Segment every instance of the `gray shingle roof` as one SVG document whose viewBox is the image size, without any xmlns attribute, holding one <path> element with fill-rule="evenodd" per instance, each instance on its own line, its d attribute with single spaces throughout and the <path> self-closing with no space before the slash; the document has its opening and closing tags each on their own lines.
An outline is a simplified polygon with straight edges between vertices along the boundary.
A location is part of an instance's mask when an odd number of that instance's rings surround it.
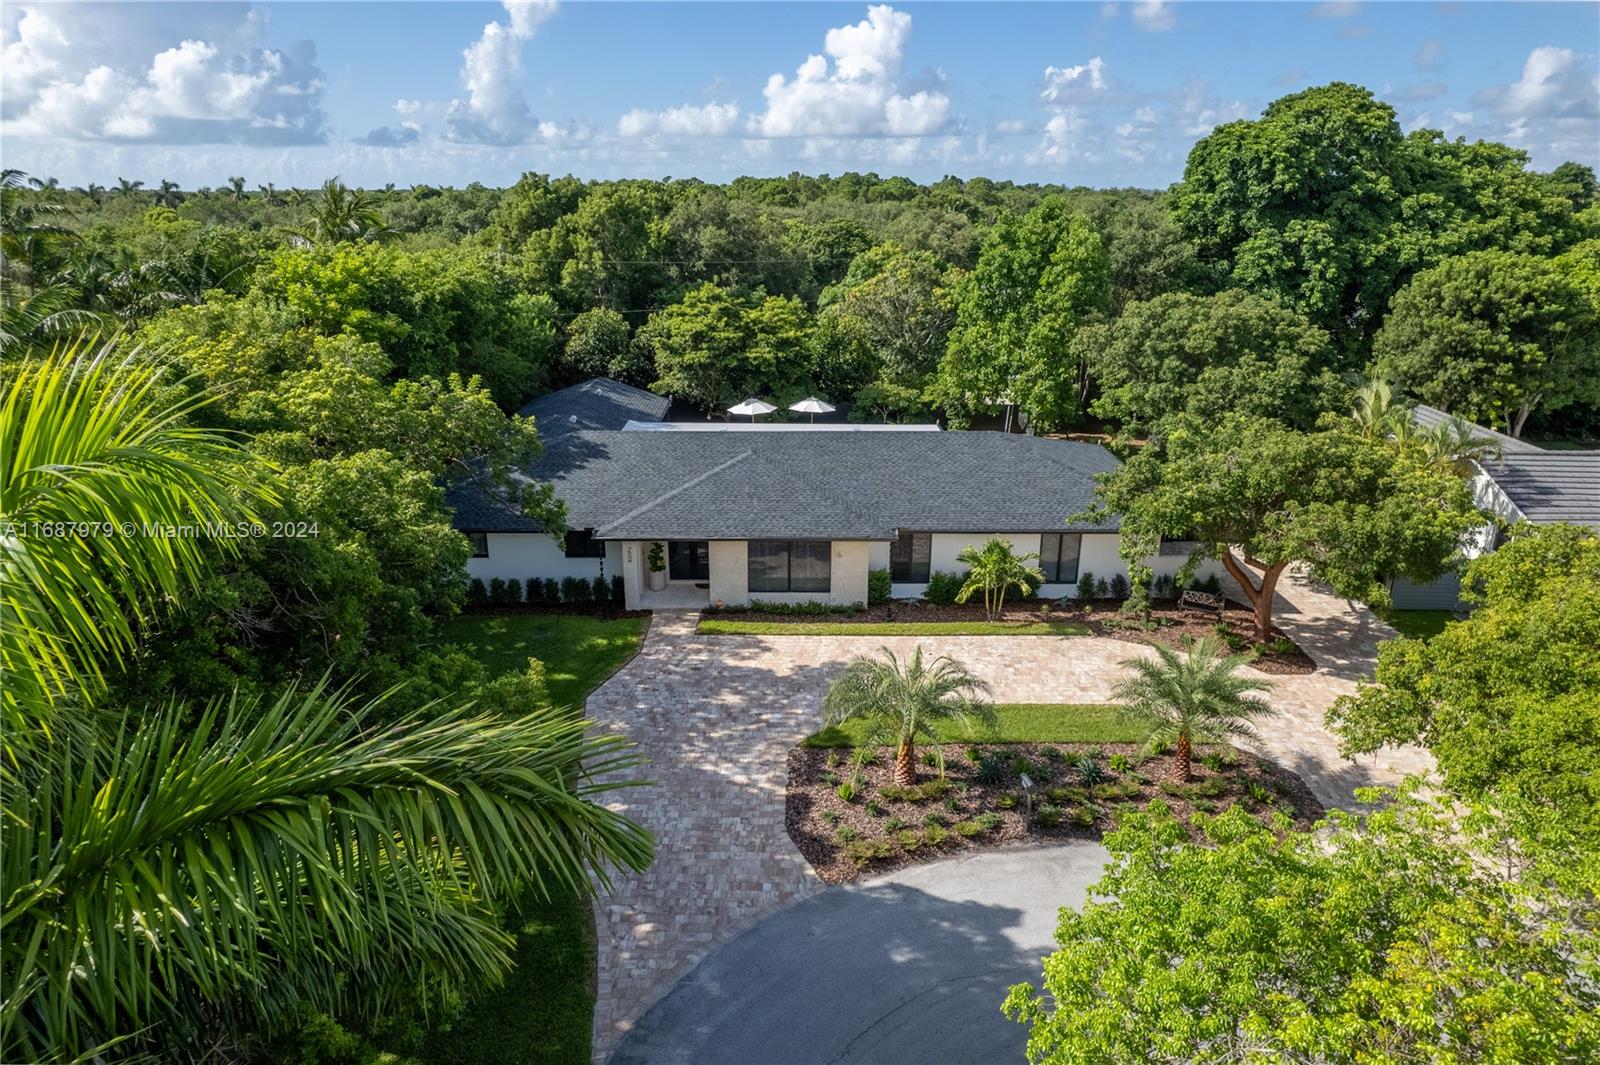
<svg viewBox="0 0 1600 1065">
<path fill-rule="evenodd" d="M 1550 451 L 1534 448 L 1529 451 L 1507 451 L 1501 459 L 1483 463 L 1484 470 L 1528 520 L 1537 523 L 1571 522 L 1600 529 L 1600 452 L 1580 451 Z"/>
<path fill-rule="evenodd" d="M 524 406 L 518 413 L 536 418 L 538 430 L 547 441 L 575 430 L 621 430 L 629 420 L 659 421 L 665 418 L 669 404 L 668 399 L 629 385 L 605 378 L 594 378 L 579 384 L 540 396 Z"/>
<path fill-rule="evenodd" d="M 1093 475 L 1116 468 L 1117 459 L 1099 445 L 990 432 L 760 433 L 666 433 L 573 431 L 547 443 L 546 453 L 525 472 L 532 479 L 550 481 L 569 506 L 569 525 L 609 539 L 892 539 L 898 529 L 966 532 L 1115 531 L 1115 518 L 1101 524 L 1066 524 L 1066 518 L 1093 503 Z M 449 490 L 458 528 L 491 531 L 537 531 L 538 526 L 466 484 Z"/>
<path fill-rule="evenodd" d="M 1533 444 L 1473 423 L 1468 423 L 1473 425 L 1474 435 L 1497 444 L 1503 453 L 1542 453 L 1542 449 Z M 1450 421 L 1454 416 L 1431 406 L 1419 405 L 1413 409 L 1412 418 L 1415 424 L 1423 428 L 1430 428 Z"/>
</svg>

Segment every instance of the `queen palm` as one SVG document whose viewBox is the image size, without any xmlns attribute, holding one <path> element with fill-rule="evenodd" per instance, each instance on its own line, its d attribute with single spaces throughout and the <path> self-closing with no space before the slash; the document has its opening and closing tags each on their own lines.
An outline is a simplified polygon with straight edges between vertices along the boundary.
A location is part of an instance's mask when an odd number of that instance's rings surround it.
<svg viewBox="0 0 1600 1065">
<path fill-rule="evenodd" d="M 957 559 L 968 567 L 967 580 L 956 596 L 957 601 L 964 603 L 981 591 L 986 617 L 993 619 L 1001 616 L 1006 595 L 1013 587 L 1025 596 L 1044 582 L 1044 574 L 1039 568 L 1027 564 L 1039 558 L 1037 551 L 1017 555 L 1008 541 L 1000 537 L 992 537 L 981 546 L 969 546 L 958 552 Z"/>
<path fill-rule="evenodd" d="M 274 1032 L 294 1023 L 300 1005 L 370 1017 L 396 982 L 452 990 L 507 970 L 510 941 L 495 919 L 496 906 L 516 892 L 587 891 L 613 867 L 641 869 L 651 854 L 650 834 L 594 801 L 625 781 L 634 760 L 620 738 L 590 735 L 581 719 L 541 707 L 516 717 L 441 707 L 386 727 L 366 724 L 371 709 L 320 683 L 260 703 L 221 693 L 199 710 L 174 703 L 138 709 L 109 706 L 100 676 L 135 647 L 141 631 L 232 548 L 230 540 L 172 539 L 138 532 L 142 524 L 248 520 L 271 499 L 236 440 L 189 425 L 204 401 L 145 361 L 79 345 L 15 371 L 0 412 L 0 518 L 20 529 L 62 518 L 113 525 L 73 539 L 6 536 L 3 556 L 5 758 L 0 760 L 5 809 L 0 821 L 0 919 L 7 932 L 0 940 L 0 1060 L 78 1060 L 115 1050 L 166 1059 L 196 1057 L 221 1025 Z"/>
<path fill-rule="evenodd" d="M 938 740 L 937 725 L 954 720 L 970 733 L 978 722 L 992 727 L 996 719 L 991 705 L 980 697 L 989 693 L 988 685 L 956 660 L 942 655 L 925 664 L 920 645 L 905 664 L 889 648 L 880 648 L 879 657 L 856 656 L 829 689 L 823 703 L 824 722 L 833 726 L 858 717 L 867 723 L 867 735 L 862 745 L 863 750 L 892 744 L 896 749 L 893 778 L 895 785 L 910 786 L 917 777 L 916 743 L 919 738 L 935 744 Z"/>
<path fill-rule="evenodd" d="M 1174 776 L 1185 783 L 1192 778 L 1192 751 L 1195 743 L 1215 743 L 1254 738 L 1251 720 L 1276 713 L 1269 704 L 1251 693 L 1270 689 L 1266 682 L 1240 675 L 1238 669 L 1249 660 L 1247 655 L 1228 656 L 1217 639 L 1209 636 L 1191 645 L 1183 654 L 1166 647 L 1155 647 L 1156 658 L 1130 658 L 1119 663 L 1133 674 L 1115 686 L 1112 695 L 1123 717 L 1147 730 L 1147 743 L 1151 748 L 1172 747 L 1176 749 Z"/>
</svg>

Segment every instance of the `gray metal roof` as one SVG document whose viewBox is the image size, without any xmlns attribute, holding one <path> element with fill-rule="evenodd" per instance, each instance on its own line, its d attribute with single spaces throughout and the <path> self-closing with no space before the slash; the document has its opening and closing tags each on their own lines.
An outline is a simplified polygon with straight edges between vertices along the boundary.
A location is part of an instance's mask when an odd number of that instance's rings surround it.
<svg viewBox="0 0 1600 1065">
<path fill-rule="evenodd" d="M 620 430 L 630 421 L 660 421 L 666 417 L 669 399 L 629 385 L 605 378 L 594 378 L 580 384 L 548 393 L 529 402 L 518 412 L 522 415 L 535 417 L 540 435 L 547 441 L 575 430 Z"/>
<path fill-rule="evenodd" d="M 530 479 L 553 482 L 557 495 L 568 502 L 570 527 L 592 528 L 605 539 L 893 539 L 898 529 L 960 532 L 1115 531 L 1116 519 L 1100 524 L 1067 524 L 1066 518 L 1094 502 L 1094 474 L 1116 468 L 1118 460 L 1099 445 L 990 432 L 758 433 L 666 433 L 573 431 L 547 443 L 546 453 L 525 472 Z M 449 489 L 458 528 L 487 531 L 538 531 L 538 526 L 466 483 Z"/>
<path fill-rule="evenodd" d="M 1543 453 L 1541 449 L 1532 443 L 1500 433 L 1494 430 L 1469 422 L 1474 430 L 1474 436 L 1497 444 L 1504 454 L 1521 453 Z M 1427 405 L 1417 405 L 1412 411 L 1412 419 L 1418 427 L 1428 428 L 1448 422 L 1455 416 Z"/>
<path fill-rule="evenodd" d="M 1482 463 L 1485 472 L 1529 521 L 1540 524 L 1566 522 L 1600 528 L 1600 451 L 1550 451 L 1532 448 L 1528 451 L 1507 451 L 1501 459 Z"/>
</svg>

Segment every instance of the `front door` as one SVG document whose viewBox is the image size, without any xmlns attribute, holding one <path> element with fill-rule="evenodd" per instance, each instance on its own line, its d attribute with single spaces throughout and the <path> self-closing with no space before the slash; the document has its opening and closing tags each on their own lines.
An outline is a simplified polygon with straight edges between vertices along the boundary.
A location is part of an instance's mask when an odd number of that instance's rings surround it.
<svg viewBox="0 0 1600 1065">
<path fill-rule="evenodd" d="M 709 579 L 709 556 L 708 541 L 671 541 L 668 546 L 670 579 L 686 581 L 705 581 Z"/>
</svg>

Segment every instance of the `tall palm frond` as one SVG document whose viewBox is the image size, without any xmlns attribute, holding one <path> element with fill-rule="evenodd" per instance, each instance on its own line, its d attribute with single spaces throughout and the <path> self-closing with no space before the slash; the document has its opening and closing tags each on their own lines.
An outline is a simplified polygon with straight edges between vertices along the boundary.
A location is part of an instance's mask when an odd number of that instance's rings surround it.
<svg viewBox="0 0 1600 1065">
<path fill-rule="evenodd" d="M 607 884 L 608 868 L 642 869 L 651 858 L 651 835 L 595 800 L 621 786 L 636 759 L 620 736 L 592 734 L 583 719 L 547 708 L 516 718 L 437 709 L 370 732 L 363 723 L 372 704 L 356 707 L 319 685 L 263 705 L 237 700 L 212 704 L 195 721 L 175 705 L 127 716 L 92 742 L 62 733 L 23 768 L 0 832 L 5 894 L 0 910 L 5 998 L 0 1007 L 0 1060 L 69 1060 L 124 1037 L 170 1056 L 210 1018 L 280 1031 L 301 1001 L 327 1009 L 347 1000 L 353 982 L 384 984 L 433 978 L 458 987 L 508 970 L 510 939 L 495 920 L 495 904 L 529 888 L 545 896 Z"/>
<path fill-rule="evenodd" d="M 230 529 L 255 517 L 254 506 L 270 497 L 234 439 L 187 422 L 210 399 L 164 383 L 159 368 L 111 344 L 82 339 L 18 372 L 6 388 L 0 412 L 0 515 L 7 525 L 0 571 L 6 593 L 0 600 L 0 656 L 5 724 L 14 728 L 38 718 L 53 698 L 98 687 L 103 662 L 121 660 L 129 651 L 142 624 L 200 578 L 211 558 L 236 547 L 225 533 L 195 535 L 207 526 Z M 190 535 L 167 535 L 168 530 L 190 529 Z"/>
<path fill-rule="evenodd" d="M 1405 432 L 1412 424 L 1412 407 L 1396 399 L 1391 384 L 1383 378 L 1374 376 L 1366 379 L 1355 391 L 1353 415 L 1364 437 L 1370 440 L 1383 440 Z"/>
<path fill-rule="evenodd" d="M 916 781 L 915 743 L 920 739 L 938 743 L 937 723 L 954 720 L 970 732 L 978 722 L 992 727 L 996 720 L 992 706 L 982 698 L 990 687 L 963 664 L 943 654 L 925 664 L 920 645 L 905 664 L 888 648 L 880 648 L 879 657 L 856 656 L 831 686 L 823 701 L 824 720 L 829 726 L 858 718 L 868 722 L 868 735 L 862 750 L 881 745 L 896 746 L 894 782 L 905 787 Z"/>
<path fill-rule="evenodd" d="M 120 177 L 118 177 L 117 193 L 124 197 L 130 197 L 143 188 L 145 183 L 141 180 L 131 180 Z"/>
<path fill-rule="evenodd" d="M 1241 675 L 1238 671 L 1250 659 L 1247 655 L 1228 656 L 1216 638 L 1209 636 L 1191 645 L 1184 654 L 1158 645 L 1153 659 L 1141 657 L 1124 660 L 1119 664 L 1133 674 L 1116 685 L 1112 694 L 1121 716 L 1146 728 L 1148 744 L 1153 747 L 1176 746 L 1175 777 L 1184 782 L 1192 777 L 1192 744 L 1254 738 L 1251 720 L 1276 713 L 1270 705 L 1251 693 L 1271 689 L 1265 681 Z"/>
<path fill-rule="evenodd" d="M 364 190 L 348 188 L 336 177 L 326 180 L 312 205 L 311 215 L 299 235 L 313 243 L 334 243 L 349 240 L 373 240 L 390 233 L 375 198 Z"/>
<path fill-rule="evenodd" d="M 1453 415 L 1448 420 L 1420 430 L 1415 441 L 1429 461 L 1462 477 L 1470 476 L 1474 464 L 1503 457 L 1503 450 L 1500 444 L 1466 419 Z"/>
<path fill-rule="evenodd" d="M 957 594 L 956 601 L 964 603 L 981 591 L 986 616 L 992 619 L 1002 615 L 1005 597 L 1013 587 L 1026 596 L 1044 582 L 1043 570 L 1027 564 L 1039 558 L 1037 551 L 1017 555 L 1008 541 L 1000 537 L 992 537 L 980 546 L 972 545 L 962 549 L 956 558 L 968 567 L 967 579 Z"/>
<path fill-rule="evenodd" d="M 51 285 L 25 293 L 23 287 L 7 278 L 0 277 L 0 353 L 9 354 L 21 349 L 42 347 L 58 339 L 100 330 L 108 324 L 105 317 L 80 305 L 81 297 L 77 288 L 63 284 Z"/>
</svg>

